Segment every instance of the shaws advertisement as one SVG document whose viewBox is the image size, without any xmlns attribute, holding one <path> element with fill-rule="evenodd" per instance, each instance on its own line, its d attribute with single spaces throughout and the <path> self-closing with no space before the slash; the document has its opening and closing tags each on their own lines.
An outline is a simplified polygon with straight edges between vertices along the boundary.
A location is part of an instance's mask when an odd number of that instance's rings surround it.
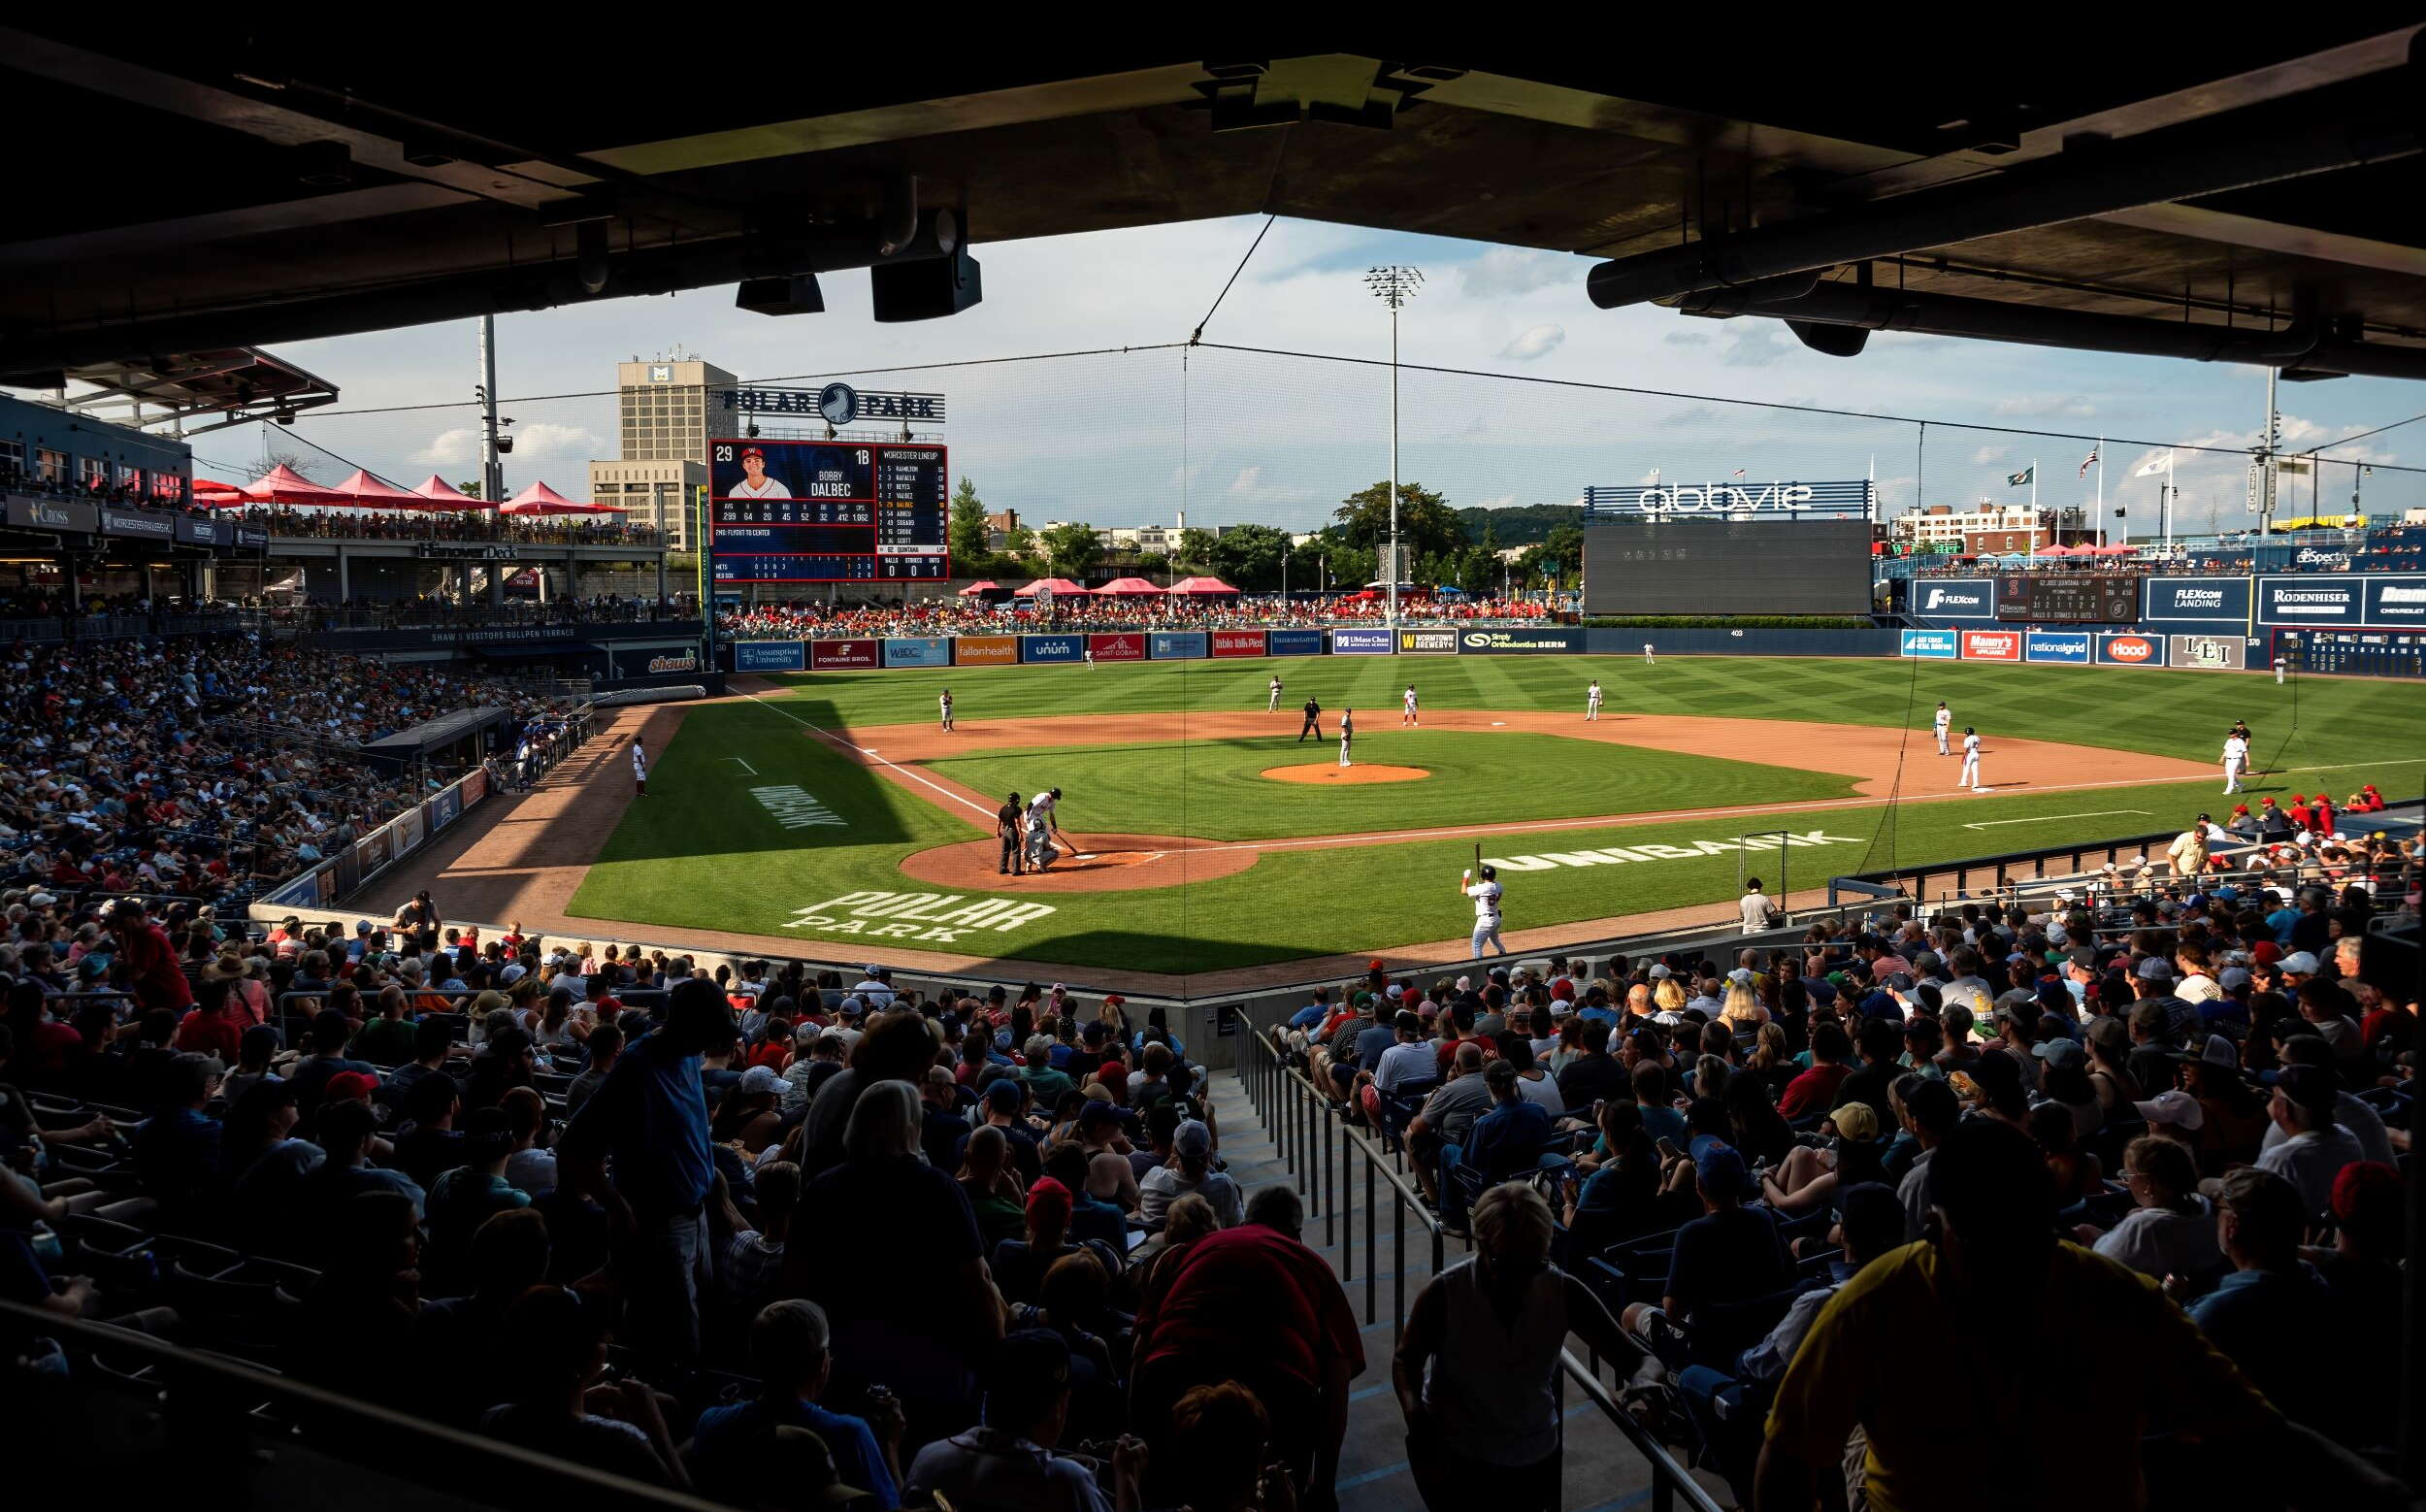
<svg viewBox="0 0 2426 1512">
<path fill-rule="evenodd" d="M 1466 653 L 1556 653 L 1582 650 L 1584 634 L 1576 628 L 1546 628 L 1474 629 L 1464 631 L 1458 636 L 1460 648 Z"/>
<path fill-rule="evenodd" d="M 816 670 L 835 669 L 874 669 L 880 665 L 880 642 L 874 639 L 816 641 L 809 642 L 811 668 Z"/>
</svg>

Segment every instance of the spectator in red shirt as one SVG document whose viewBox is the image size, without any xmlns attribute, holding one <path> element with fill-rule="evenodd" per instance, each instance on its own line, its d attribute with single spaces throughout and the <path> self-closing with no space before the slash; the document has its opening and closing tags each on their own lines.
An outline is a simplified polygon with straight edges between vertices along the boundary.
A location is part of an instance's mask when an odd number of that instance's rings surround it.
<svg viewBox="0 0 2426 1512">
<path fill-rule="evenodd" d="M 1273 1422 L 1273 1454 L 1290 1468 L 1302 1505 L 1312 1488 L 1329 1489 L 1335 1479 L 1351 1381 L 1366 1367 L 1358 1325 L 1344 1292 L 1328 1265 L 1299 1241 L 1302 1201 L 1292 1188 L 1271 1185 L 1255 1194 L 1239 1226 L 1205 1235 L 1172 1258 L 1169 1277 L 1158 1276 L 1158 1292 L 1137 1318 L 1131 1422 L 1166 1466 L 1170 1410 L 1183 1395 L 1197 1387 L 1234 1379 L 1255 1394 Z M 1150 1488 L 1159 1505 L 1183 1499 L 1183 1487 Z"/>
<path fill-rule="evenodd" d="M 1813 1067 L 1789 1082 L 1778 1104 L 1779 1113 L 1789 1119 L 1825 1111 L 1834 1105 L 1840 1086 L 1852 1070 L 1844 1062 L 1851 1049 L 1850 1040 L 1841 1026 L 1823 1023 L 1814 1030 L 1812 1036 Z"/>
<path fill-rule="evenodd" d="M 108 921 L 119 943 L 118 960 L 127 969 L 129 989 L 142 1009 L 164 1008 L 180 1011 L 194 1003 L 194 994 L 179 964 L 176 953 L 165 932 L 148 919 L 145 904 L 135 900 L 121 900 L 114 905 Z"/>
</svg>

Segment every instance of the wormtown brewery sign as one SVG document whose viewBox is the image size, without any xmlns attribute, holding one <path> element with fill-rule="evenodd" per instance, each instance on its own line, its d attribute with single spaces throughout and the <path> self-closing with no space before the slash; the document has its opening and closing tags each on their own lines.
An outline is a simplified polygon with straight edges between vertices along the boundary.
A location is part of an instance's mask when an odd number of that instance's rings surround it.
<svg viewBox="0 0 2426 1512">
<path fill-rule="evenodd" d="M 1699 514 L 1732 515 L 1773 513 L 1868 516 L 1873 512 L 1874 485 L 1865 479 L 1821 482 L 1715 483 L 1614 487 L 1595 486 L 1585 489 L 1586 514 L 1623 514 L 1661 517 Z"/>
</svg>

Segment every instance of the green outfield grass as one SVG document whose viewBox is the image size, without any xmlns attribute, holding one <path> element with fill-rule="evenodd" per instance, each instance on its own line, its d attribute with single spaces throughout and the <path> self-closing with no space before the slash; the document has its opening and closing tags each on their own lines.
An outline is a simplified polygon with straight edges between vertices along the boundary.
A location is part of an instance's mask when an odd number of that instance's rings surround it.
<svg viewBox="0 0 2426 1512">
<path fill-rule="evenodd" d="M 1856 785 L 1847 776 L 1523 732 L 1453 732 L 1399 729 L 1393 723 L 1359 734 L 1354 753 L 1360 761 L 1423 768 L 1431 775 L 1413 781 L 1360 786 L 1281 782 L 1260 775 L 1269 768 L 1306 764 L 1336 769 L 1336 740 L 1297 742 L 1286 737 L 1118 746 L 997 751 L 927 764 L 938 773 L 985 794 L 1063 788 L 1062 821 L 1070 829 L 1229 840 L 1312 836 L 1471 823 L 1626 814 L 1716 803 L 1763 804 L 1850 797 Z"/>
<path fill-rule="evenodd" d="M 952 686 L 963 719 L 1263 707 L 1265 678 L 1277 668 L 1290 692 L 1393 713 L 1396 690 L 1414 679 L 1428 707 L 1578 708 L 1585 682 L 1599 674 L 1612 711 L 1828 720 L 1920 727 L 1938 697 L 1984 731 L 2208 759 L 2235 715 L 2252 723 L 2262 765 L 2302 769 L 2257 779 L 2252 792 L 2348 791 L 2372 779 L 2391 798 L 2417 796 L 2426 777 L 2426 704 L 2412 685 L 2315 678 L 2279 691 L 2268 678 L 2222 674 L 1843 661 L 1694 659 L 1647 668 L 1628 658 L 1413 657 L 956 670 L 793 677 L 781 697 L 694 708 L 571 905 L 579 917 L 735 931 L 797 940 L 803 956 L 845 956 L 855 940 L 1017 961 L 1188 972 L 1462 935 L 1471 912 L 1453 885 L 1473 853 L 1469 838 L 1267 853 L 1233 877 L 1153 891 L 1041 895 L 1005 929 L 936 921 L 932 914 L 1026 903 L 1013 885 L 927 908 L 914 925 L 882 914 L 924 887 L 898 871 L 902 856 L 982 832 L 833 752 L 802 723 L 833 730 L 932 719 L 936 689 Z M 1734 836 L 1787 827 L 1808 839 L 1785 856 L 1797 888 L 1837 874 L 2173 828 L 2219 803 L 2214 780 L 1897 805 L 1858 803 L 1792 815 L 1741 815 L 1491 837 L 1484 850 L 1504 863 L 1511 929 L 1703 904 L 1727 917 L 1738 875 Z M 1582 780 L 1620 782 L 1588 759 L 1606 748 L 1542 735 L 1369 732 L 1363 758 L 1432 767 L 1465 757 L 1407 758 L 1393 742 L 1492 740 L 1491 750 L 1538 749 L 1537 759 L 1460 767 L 1455 786 L 1483 792 L 1444 817 L 1404 818 L 1433 781 L 1340 790 L 1286 789 L 1254 776 L 1263 766 L 1328 757 L 1284 740 L 1204 742 L 1175 751 L 1085 747 L 1044 758 L 1017 751 L 953 759 L 944 770 L 982 790 L 1050 781 L 1090 796 L 1064 816 L 1076 829 L 1277 836 L 1792 800 L 1688 773 L 1646 782 L 1633 804 L 1563 792 Z M 841 822 L 786 830 L 751 789 L 797 786 Z M 1702 774 L 1737 764 L 1644 751 L 1627 760 L 1692 763 Z M 1342 800 L 1338 822 L 1306 826 L 1311 799 Z M 1806 773 L 1824 799 L 1842 778 Z M 1755 767 L 1761 781 L 1798 779 Z M 1619 847 L 1630 861 L 1585 854 Z"/>
</svg>

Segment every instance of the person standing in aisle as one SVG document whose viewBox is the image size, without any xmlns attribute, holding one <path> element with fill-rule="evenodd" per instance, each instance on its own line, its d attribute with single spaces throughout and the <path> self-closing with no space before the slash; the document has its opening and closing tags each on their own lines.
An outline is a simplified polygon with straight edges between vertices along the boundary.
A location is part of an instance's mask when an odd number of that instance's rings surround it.
<svg viewBox="0 0 2426 1512">
<path fill-rule="evenodd" d="M 1962 745 L 1962 768 L 1957 786 L 1981 792 L 1987 791 L 1980 779 L 1980 760 L 1982 743 L 1973 727 L 1965 727 Z"/>
<path fill-rule="evenodd" d="M 1933 725 L 1939 756 L 1950 755 L 1951 712 L 1946 703 L 1941 701 L 1937 706 L 1933 718 Z"/>
</svg>

